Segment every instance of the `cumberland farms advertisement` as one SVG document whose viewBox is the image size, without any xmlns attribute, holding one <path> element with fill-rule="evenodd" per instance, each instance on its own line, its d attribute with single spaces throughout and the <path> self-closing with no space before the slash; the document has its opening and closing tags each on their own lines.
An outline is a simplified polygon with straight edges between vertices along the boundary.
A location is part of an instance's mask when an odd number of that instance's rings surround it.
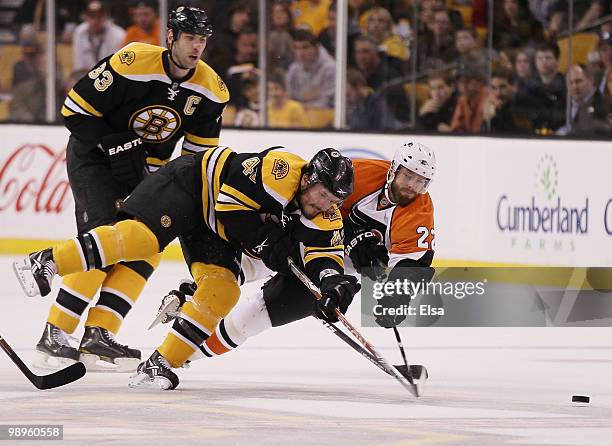
<svg viewBox="0 0 612 446">
<path fill-rule="evenodd" d="M 223 130 L 221 143 L 241 152 L 257 152 L 269 147 L 281 145 L 308 160 L 320 148 L 334 147 L 353 158 L 390 159 L 397 147 L 410 140 L 417 140 L 434 149 L 437 159 L 437 172 L 429 190 L 434 204 L 436 244 L 436 259 L 460 261 L 540 265 L 612 266 L 612 152 L 609 142 L 573 141 L 537 139 L 524 140 L 480 137 L 446 137 L 399 134 L 363 134 L 327 132 Z M 0 147 L 0 243 L 23 239 L 61 239 L 74 236 L 74 205 L 65 170 L 65 151 L 68 134 L 64 127 L 3 125 Z"/>
</svg>

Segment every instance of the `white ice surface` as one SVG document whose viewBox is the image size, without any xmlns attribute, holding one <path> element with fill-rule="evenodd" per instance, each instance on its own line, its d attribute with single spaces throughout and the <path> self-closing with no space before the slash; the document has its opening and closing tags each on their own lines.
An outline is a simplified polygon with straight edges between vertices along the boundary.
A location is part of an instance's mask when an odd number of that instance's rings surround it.
<svg viewBox="0 0 612 446">
<path fill-rule="evenodd" d="M 178 389 L 169 393 L 127 389 L 125 374 L 87 374 L 82 380 L 60 389 L 39 392 L 23 376 L 4 353 L 0 352 L 0 424 L 64 424 L 64 440 L 77 444 L 216 444 L 283 445 L 289 444 L 498 445 L 612 445 L 612 328 L 402 328 L 409 361 L 427 365 L 430 375 L 426 396 L 416 401 L 393 380 L 344 345 L 314 320 L 306 320 L 265 332 L 224 357 L 195 362 L 190 369 L 177 371 L 182 381 Z M 0 267 L 3 290 L 0 300 L 0 332 L 24 359 L 31 359 L 52 299 L 26 299 L 12 274 L 10 263 L 15 257 L 0 257 Z M 142 349 L 145 357 L 161 342 L 167 330 L 165 325 L 146 332 L 163 295 L 188 273 L 183 264 L 170 262 L 161 264 L 121 331 L 117 340 Z M 363 332 L 393 363 L 401 363 L 392 332 L 376 328 L 363 328 Z M 571 405 L 572 394 L 590 395 L 591 403 L 584 408 Z M 359 326 L 358 300 L 347 316 Z M 243 295 L 254 289 L 254 284 L 243 289 Z"/>
</svg>

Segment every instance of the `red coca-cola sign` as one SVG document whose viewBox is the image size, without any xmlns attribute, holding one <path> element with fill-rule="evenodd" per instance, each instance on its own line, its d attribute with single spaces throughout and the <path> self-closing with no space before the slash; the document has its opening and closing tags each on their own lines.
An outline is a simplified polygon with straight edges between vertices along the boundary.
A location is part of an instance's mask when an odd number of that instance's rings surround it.
<svg viewBox="0 0 612 446">
<path fill-rule="evenodd" d="M 60 214 L 71 204 L 72 196 L 66 173 L 66 149 L 56 150 L 44 144 L 25 144 L 13 150 L 5 159 L 0 160 L 0 212 L 14 211 L 18 213 L 29 212 L 40 214 Z"/>
</svg>

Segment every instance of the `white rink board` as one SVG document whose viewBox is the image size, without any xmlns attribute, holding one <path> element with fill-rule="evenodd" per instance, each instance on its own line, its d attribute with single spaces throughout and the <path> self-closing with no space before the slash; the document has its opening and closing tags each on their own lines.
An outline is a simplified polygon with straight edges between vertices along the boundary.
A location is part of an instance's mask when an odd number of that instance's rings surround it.
<svg viewBox="0 0 612 446">
<path fill-rule="evenodd" d="M 609 142 L 501 139 L 481 137 L 418 136 L 414 138 L 436 149 L 438 172 L 430 191 L 435 203 L 436 258 L 469 261 L 549 265 L 612 266 L 612 181 L 611 177 L 612 151 Z M 72 236 L 74 231 L 72 198 L 66 181 L 63 154 L 68 134 L 64 127 L 3 125 L 0 153 L 0 239 L 59 239 Z M 223 130 L 221 143 L 240 151 L 258 151 L 278 144 L 307 158 L 320 148 L 333 146 L 354 157 L 390 158 L 397 146 L 411 136 L 403 135 L 270 131 Z M 565 231 L 567 224 L 558 224 L 560 219 L 550 218 L 537 228 L 508 231 L 508 211 L 550 216 L 552 210 L 553 215 L 560 215 L 563 209 L 576 210 L 580 230 Z M 555 230 L 545 231 L 554 221 Z M 529 215 L 521 221 L 529 222 Z"/>
</svg>

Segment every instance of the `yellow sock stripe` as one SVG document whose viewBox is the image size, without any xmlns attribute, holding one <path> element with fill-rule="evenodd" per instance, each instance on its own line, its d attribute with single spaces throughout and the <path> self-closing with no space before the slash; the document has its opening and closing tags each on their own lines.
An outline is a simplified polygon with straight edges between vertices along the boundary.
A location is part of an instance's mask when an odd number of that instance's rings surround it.
<svg viewBox="0 0 612 446">
<path fill-rule="evenodd" d="M 110 331 L 116 335 L 118 332 L 123 322 L 121 318 L 111 310 L 104 307 L 95 306 L 89 309 L 88 316 L 84 326 L 90 326 L 101 327 Z"/>
<path fill-rule="evenodd" d="M 191 344 L 182 339 L 179 335 L 174 332 L 169 332 L 160 347 L 157 348 L 160 354 L 166 358 L 172 367 L 177 368 L 183 365 L 185 362 L 196 350 Z"/>
<path fill-rule="evenodd" d="M 99 270 L 92 270 L 90 271 L 77 273 L 68 275 L 63 278 L 62 287 L 72 294 L 76 294 L 80 298 L 87 300 L 91 300 L 95 296 L 106 277 L 106 272 Z"/>
<path fill-rule="evenodd" d="M 58 327 L 67 333 L 71 334 L 75 331 L 79 323 L 80 319 L 73 316 L 63 311 L 61 307 L 55 306 L 55 304 L 51 306 L 47 320 L 50 323 Z"/>
<path fill-rule="evenodd" d="M 137 300 L 145 286 L 146 281 L 140 274 L 128 267 L 122 264 L 116 264 L 112 270 L 104 281 L 102 287 L 117 291 L 128 298 L 134 304 Z"/>
</svg>

